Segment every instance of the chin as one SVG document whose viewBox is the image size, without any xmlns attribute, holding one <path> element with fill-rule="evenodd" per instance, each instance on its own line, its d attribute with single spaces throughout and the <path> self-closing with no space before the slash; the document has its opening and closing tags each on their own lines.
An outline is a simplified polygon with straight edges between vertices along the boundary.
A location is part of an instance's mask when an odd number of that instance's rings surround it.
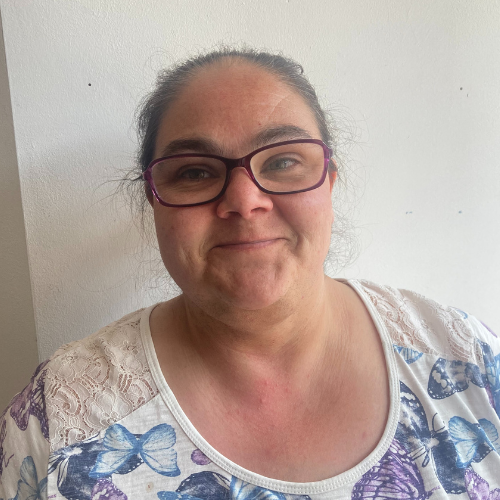
<svg viewBox="0 0 500 500">
<path fill-rule="evenodd" d="M 261 311 L 276 305 L 282 301 L 283 297 L 274 295 L 273 296 L 265 297 L 246 296 L 236 297 L 233 294 L 230 299 L 226 301 L 232 308 L 245 311 Z"/>
<path fill-rule="evenodd" d="M 284 276 L 279 273 L 269 271 L 262 270 L 255 271 L 249 275 L 233 275 L 231 279 L 223 283 L 213 284 L 220 299 L 231 307 L 243 310 L 254 311 L 265 309 L 283 301 L 288 296 L 292 286 L 293 280 L 291 276 Z"/>
</svg>

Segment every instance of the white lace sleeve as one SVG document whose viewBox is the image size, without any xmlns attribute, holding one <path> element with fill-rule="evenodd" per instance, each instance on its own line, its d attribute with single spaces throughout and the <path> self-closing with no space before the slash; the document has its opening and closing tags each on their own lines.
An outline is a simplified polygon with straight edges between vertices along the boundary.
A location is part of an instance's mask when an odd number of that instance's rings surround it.
<svg viewBox="0 0 500 500">
<path fill-rule="evenodd" d="M 91 437 L 134 411 L 154 397 L 158 391 L 151 375 L 142 344 L 140 333 L 141 316 L 145 312 L 141 310 L 130 314 L 84 339 L 71 343 L 60 348 L 52 358 L 47 368 L 46 394 L 47 398 L 47 413 L 50 424 L 49 437 L 51 451 L 64 447 Z"/>
<path fill-rule="evenodd" d="M 383 286 L 366 281 L 362 281 L 363 289 L 384 320 L 394 344 L 415 349 L 423 353 L 437 355 L 453 359 L 480 364 L 482 357 L 481 351 L 477 346 L 473 329 L 469 323 L 464 320 L 463 312 L 455 308 L 443 305 L 412 291 Z"/>
</svg>

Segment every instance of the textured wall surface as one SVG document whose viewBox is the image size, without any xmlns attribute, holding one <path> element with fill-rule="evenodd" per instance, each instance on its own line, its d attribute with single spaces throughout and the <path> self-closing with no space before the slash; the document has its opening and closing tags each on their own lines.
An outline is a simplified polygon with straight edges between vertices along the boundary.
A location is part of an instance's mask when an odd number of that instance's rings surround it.
<svg viewBox="0 0 500 500">
<path fill-rule="evenodd" d="M 8 403 L 11 397 L 25 386 L 38 363 L 37 349 L 25 233 L 13 127 L 11 105 L 1 23 L 0 21 L 0 232 L 0 403 L 0 413 Z"/>
<path fill-rule="evenodd" d="M 117 185 L 111 181 L 132 165 L 136 143 L 132 125 L 135 106 L 150 87 L 158 70 L 176 59 L 221 42 L 246 42 L 256 46 L 281 50 L 301 61 L 320 95 L 336 109 L 342 126 L 353 131 L 357 138 L 349 150 L 351 177 L 359 197 L 354 214 L 362 249 L 361 257 L 341 275 L 366 278 L 411 289 L 474 313 L 500 331 L 500 233 L 497 228 L 500 215 L 500 5 L 499 1 L 471 2 L 467 0 L 380 0 L 376 2 L 333 0 L 241 0 L 99 0 L 0 0 L 2 11 L 40 357 L 45 359 L 61 344 L 86 335 L 124 313 L 168 294 L 159 281 L 148 284 L 149 263 L 144 264 L 143 244 L 120 197 L 110 196 Z"/>
</svg>

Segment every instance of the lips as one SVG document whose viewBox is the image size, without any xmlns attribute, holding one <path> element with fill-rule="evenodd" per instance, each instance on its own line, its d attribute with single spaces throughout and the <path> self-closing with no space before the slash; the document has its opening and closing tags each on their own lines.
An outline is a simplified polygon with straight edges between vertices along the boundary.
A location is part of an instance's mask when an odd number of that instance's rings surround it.
<svg viewBox="0 0 500 500">
<path fill-rule="evenodd" d="M 283 238 L 255 238 L 257 239 L 232 240 L 215 245 L 214 248 L 233 249 L 244 249 L 259 248 L 267 246 L 272 244 L 282 239 Z"/>
</svg>

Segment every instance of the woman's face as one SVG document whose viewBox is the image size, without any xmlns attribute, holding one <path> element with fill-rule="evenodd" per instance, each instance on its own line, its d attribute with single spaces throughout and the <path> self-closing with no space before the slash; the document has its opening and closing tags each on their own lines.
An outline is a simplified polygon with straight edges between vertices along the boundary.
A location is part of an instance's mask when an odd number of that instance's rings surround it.
<svg viewBox="0 0 500 500">
<path fill-rule="evenodd" d="M 284 300 L 299 300 L 323 279 L 323 263 L 328 250 L 333 216 L 330 198 L 334 177 L 328 177 L 321 187 L 312 191 L 290 195 L 269 195 L 259 190 L 243 168 L 235 168 L 226 192 L 219 200 L 202 206 L 183 208 L 166 207 L 151 199 L 160 251 L 166 268 L 187 297 L 204 309 L 218 306 L 251 310 L 261 309 Z M 176 145 L 175 153 L 192 152 L 213 153 L 232 158 L 242 157 L 262 145 L 297 138 L 321 138 L 314 116 L 309 108 L 298 94 L 271 74 L 248 63 L 227 61 L 201 70 L 183 91 L 163 119 L 156 140 L 155 157 L 160 157 L 167 148 Z"/>
</svg>

